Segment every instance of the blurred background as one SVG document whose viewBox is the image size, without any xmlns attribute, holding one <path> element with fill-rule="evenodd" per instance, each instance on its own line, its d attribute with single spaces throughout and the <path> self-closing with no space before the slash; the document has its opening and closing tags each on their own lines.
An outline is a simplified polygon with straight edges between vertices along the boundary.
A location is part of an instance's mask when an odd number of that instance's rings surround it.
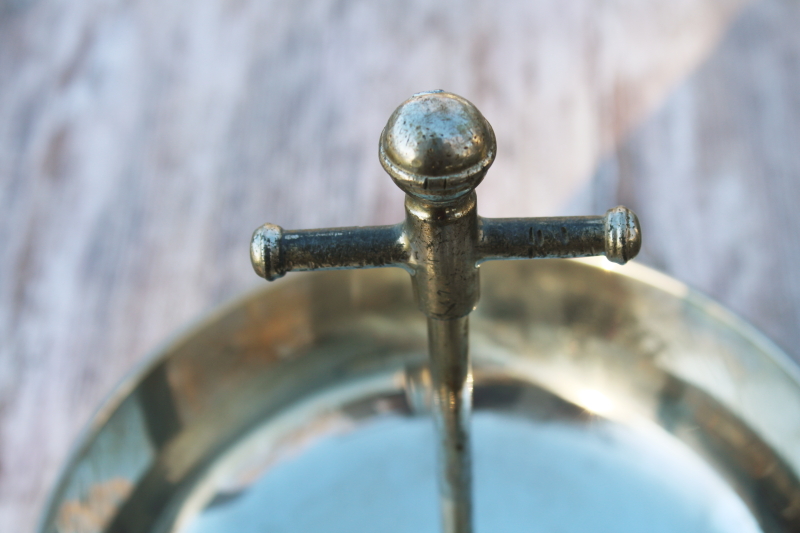
<svg viewBox="0 0 800 533">
<path fill-rule="evenodd" d="M 206 311 L 263 283 L 251 270 L 247 248 L 252 230 L 267 220 L 289 228 L 396 223 L 403 217 L 403 197 L 377 162 L 378 135 L 393 109 L 413 93 L 442 87 L 472 100 L 494 126 L 499 146 L 497 161 L 478 191 L 481 215 L 494 217 L 599 214 L 620 202 L 639 213 L 645 242 L 639 259 L 714 297 L 754 324 L 800 360 L 800 209 L 800 3 L 794 0 L 519 0 L 515 1 L 221 0 L 0 0 L 0 531 L 30 532 L 70 445 L 102 399 L 122 377 L 168 337 Z"/>
</svg>

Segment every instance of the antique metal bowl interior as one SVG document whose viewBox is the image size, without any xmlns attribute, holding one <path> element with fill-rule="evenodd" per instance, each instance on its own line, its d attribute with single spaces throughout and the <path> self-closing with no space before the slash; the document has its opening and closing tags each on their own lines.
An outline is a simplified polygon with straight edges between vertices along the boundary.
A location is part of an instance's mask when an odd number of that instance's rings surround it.
<svg viewBox="0 0 800 533">
<path fill-rule="evenodd" d="M 471 319 L 476 411 L 473 421 L 477 531 L 619 532 L 800 532 L 800 381 L 794 364 L 765 339 L 713 303 L 675 281 L 635 264 L 618 269 L 603 261 L 536 261 L 489 264 L 482 267 L 482 301 Z M 138 532 L 434 532 L 438 530 L 433 431 L 428 415 L 425 321 L 413 304 L 408 274 L 398 269 L 293 275 L 222 310 L 171 345 L 123 384 L 95 417 L 56 488 L 41 525 L 41 533 Z"/>
</svg>

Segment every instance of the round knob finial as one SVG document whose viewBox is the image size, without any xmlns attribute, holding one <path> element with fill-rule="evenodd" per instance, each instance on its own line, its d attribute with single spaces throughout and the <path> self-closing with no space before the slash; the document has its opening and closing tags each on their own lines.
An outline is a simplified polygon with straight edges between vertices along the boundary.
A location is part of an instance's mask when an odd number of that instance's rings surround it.
<svg viewBox="0 0 800 533">
<path fill-rule="evenodd" d="M 436 203 L 446 203 L 469 193 L 479 185 L 494 160 L 496 153 L 496 140 L 492 127 L 473 104 L 459 96 L 439 90 L 416 94 L 399 106 L 391 116 L 381 135 L 379 153 L 381 164 L 400 188 L 408 194 L 424 200 Z"/>
</svg>

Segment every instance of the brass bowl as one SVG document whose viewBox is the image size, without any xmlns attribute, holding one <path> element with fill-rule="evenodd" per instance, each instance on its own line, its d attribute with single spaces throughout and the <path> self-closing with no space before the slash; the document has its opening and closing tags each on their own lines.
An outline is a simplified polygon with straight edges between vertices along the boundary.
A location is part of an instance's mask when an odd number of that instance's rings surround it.
<svg viewBox="0 0 800 533">
<path fill-rule="evenodd" d="M 674 280 L 636 264 L 618 268 L 604 261 L 540 261 L 490 263 L 482 267 L 482 301 L 471 319 L 471 345 L 475 370 L 474 462 L 476 531 L 640 532 L 800 532 L 800 372 L 785 354 L 738 318 Z M 439 522 L 435 481 L 433 428 L 428 415 L 425 322 L 413 303 L 407 274 L 399 269 L 313 273 L 289 277 L 223 309 L 168 346 L 123 382 L 96 415 L 63 473 L 41 523 L 40 533 L 385 532 L 437 531 Z"/>
</svg>

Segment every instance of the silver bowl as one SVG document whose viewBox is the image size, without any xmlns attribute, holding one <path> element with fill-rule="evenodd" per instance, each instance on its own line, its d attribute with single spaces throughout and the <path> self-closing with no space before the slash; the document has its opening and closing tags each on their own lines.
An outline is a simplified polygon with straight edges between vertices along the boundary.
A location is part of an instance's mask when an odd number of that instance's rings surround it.
<svg viewBox="0 0 800 533">
<path fill-rule="evenodd" d="M 474 462 L 476 532 L 800 532 L 800 372 L 787 356 L 743 322 L 680 283 L 636 264 L 617 269 L 605 261 L 493 262 L 482 267 L 482 301 L 471 319 L 471 345 L 475 370 Z M 60 479 L 41 523 L 40 533 L 393 532 L 437 532 L 439 522 L 435 481 L 433 428 L 428 415 L 425 322 L 412 300 L 408 275 L 398 269 L 312 273 L 285 279 L 221 310 L 169 346 L 122 383 L 93 419 Z"/>
</svg>

